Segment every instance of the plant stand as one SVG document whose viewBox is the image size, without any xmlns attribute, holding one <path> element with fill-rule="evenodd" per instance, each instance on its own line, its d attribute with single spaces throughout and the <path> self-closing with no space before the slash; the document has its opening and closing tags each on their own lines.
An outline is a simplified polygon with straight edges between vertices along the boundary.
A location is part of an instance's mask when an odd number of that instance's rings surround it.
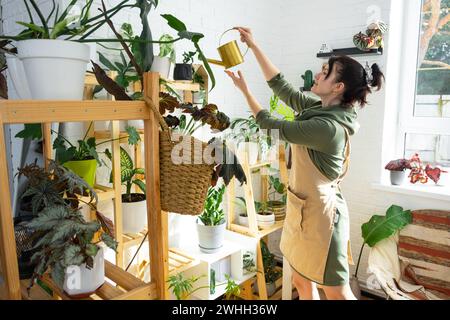
<svg viewBox="0 0 450 320">
<path fill-rule="evenodd" d="M 228 212 L 227 223 L 227 228 L 232 231 L 240 233 L 257 239 L 257 249 L 256 253 L 257 263 L 257 269 L 256 278 L 259 290 L 259 297 L 248 293 L 251 288 L 245 290 L 247 297 L 251 296 L 262 300 L 266 300 L 270 298 L 267 294 L 264 269 L 260 241 L 261 239 L 267 243 L 268 235 L 278 230 L 282 229 L 284 220 L 276 221 L 272 227 L 259 230 L 257 223 L 256 209 L 254 203 L 254 195 L 252 181 L 252 172 L 272 164 L 276 161 L 259 162 L 253 165 L 249 164 L 248 155 L 244 149 L 239 158 L 247 179 L 247 183 L 243 185 L 245 196 L 248 220 L 249 224 L 248 227 L 242 226 L 235 223 L 235 206 L 234 202 L 235 196 L 235 180 L 232 179 L 227 189 Z M 284 145 L 280 144 L 278 151 L 278 159 L 281 182 L 287 186 L 288 178 Z M 268 179 L 264 174 L 261 178 L 262 201 L 267 201 L 268 197 Z M 273 297 L 279 297 L 280 293 L 281 279 L 279 279 L 277 289 Z"/>
<path fill-rule="evenodd" d="M 115 211 L 115 225 L 116 237 L 119 243 L 117 260 L 118 267 L 113 268 L 114 272 L 109 272 L 110 265 L 107 269 L 108 277 L 119 286 L 128 290 L 129 297 L 135 298 L 139 297 L 163 299 L 167 298 L 168 261 L 167 214 L 161 211 L 160 205 L 159 182 L 159 125 L 152 112 L 142 101 L 69 101 L 8 100 L 0 101 L 0 123 L 2 128 L 6 124 L 42 123 L 44 139 L 44 159 L 50 159 L 52 154 L 50 127 L 52 122 L 79 122 L 113 120 L 112 136 L 119 136 L 118 121 L 139 119 L 144 120 L 143 138 L 145 149 L 145 159 L 147 190 L 147 208 L 149 233 L 151 274 L 151 282 L 145 285 L 145 290 L 138 286 L 132 285 L 132 279 L 141 281 L 130 274 L 120 269 L 123 251 L 122 219 L 120 209 Z M 0 298 L 11 299 L 20 299 L 22 295 L 21 283 L 19 279 L 11 206 L 11 198 L 9 188 L 9 182 L 4 131 L 0 129 L 0 188 L 2 192 L 0 196 L 0 278 Z M 120 168 L 119 153 L 115 152 L 114 156 L 115 170 L 119 174 L 115 174 L 114 189 L 96 186 L 101 199 L 106 199 L 114 195 L 114 199 L 120 199 Z M 155 73 L 145 73 L 144 78 L 144 94 L 154 101 L 159 101 L 159 75 Z M 119 209 L 120 200 L 116 200 L 115 205 Z M 142 296 L 141 289 L 148 292 Z M 116 151 L 120 147 L 117 140 Z M 136 289 L 140 295 L 134 295 Z M 109 299 L 114 295 L 105 295 Z"/>
</svg>

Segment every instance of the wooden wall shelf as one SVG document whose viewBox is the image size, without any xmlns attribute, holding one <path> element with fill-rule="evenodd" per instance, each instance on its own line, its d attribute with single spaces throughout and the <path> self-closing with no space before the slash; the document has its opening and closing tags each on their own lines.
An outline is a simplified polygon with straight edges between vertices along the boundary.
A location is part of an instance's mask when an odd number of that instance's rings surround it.
<svg viewBox="0 0 450 320">
<path fill-rule="evenodd" d="M 383 50 L 382 48 L 376 49 L 371 49 L 368 51 L 363 51 L 355 47 L 349 47 L 351 48 L 334 49 L 332 52 L 328 53 L 317 53 L 317 57 L 320 58 L 327 58 L 333 56 L 340 56 L 344 55 L 353 56 L 371 56 L 369 55 L 375 56 L 379 56 L 383 54 Z"/>
</svg>

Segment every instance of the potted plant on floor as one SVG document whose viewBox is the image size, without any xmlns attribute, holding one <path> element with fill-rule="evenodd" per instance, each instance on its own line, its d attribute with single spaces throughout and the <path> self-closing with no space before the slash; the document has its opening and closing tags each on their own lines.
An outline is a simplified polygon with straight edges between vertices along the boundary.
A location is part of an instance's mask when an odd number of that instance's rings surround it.
<svg viewBox="0 0 450 320">
<path fill-rule="evenodd" d="M 174 70 L 174 80 L 188 80 L 188 81 L 192 80 L 193 76 L 193 69 L 192 65 L 194 61 L 194 57 L 198 53 L 194 51 L 183 52 L 183 62 L 181 63 L 176 63 Z"/>
<path fill-rule="evenodd" d="M 385 167 L 385 169 L 390 171 L 390 180 L 392 185 L 401 185 L 404 183 L 406 176 L 406 169 L 411 169 L 410 162 L 409 160 L 405 159 L 396 159 L 398 160 L 393 160 L 388 163 Z"/>
<path fill-rule="evenodd" d="M 121 177 L 121 182 L 126 188 L 126 192 L 122 196 L 123 229 L 123 233 L 133 234 L 137 234 L 147 227 L 147 215 L 146 190 L 145 183 L 138 176 L 146 174 L 143 168 L 135 168 L 132 159 L 122 146 L 120 149 Z M 132 187 L 133 185 L 137 186 L 143 193 L 132 193 Z M 106 148 L 105 153 L 112 162 L 112 153 Z M 111 172 L 111 182 L 113 177 Z"/>
<path fill-rule="evenodd" d="M 152 64 L 151 71 L 160 73 L 161 78 L 165 79 L 169 79 L 171 65 L 175 63 L 176 55 L 173 43 L 169 42 L 175 40 L 171 35 L 167 34 L 163 34 L 159 39 L 160 43 L 159 45 L 160 49 L 159 55 L 155 56 Z"/>
<path fill-rule="evenodd" d="M 222 247 L 226 228 L 224 211 L 221 208 L 223 197 L 225 190 L 225 186 L 222 186 L 216 189 L 216 188 L 211 187 L 208 191 L 203 213 L 197 218 L 197 227 L 200 251 L 207 253 L 213 253 L 218 251 Z"/>
<path fill-rule="evenodd" d="M 272 296 L 276 292 L 276 287 L 275 282 L 280 278 L 282 274 L 276 267 L 276 263 L 274 254 L 270 252 L 270 251 L 265 241 L 261 240 L 260 242 L 262 258 L 265 276 L 266 288 L 268 297 Z M 257 282 L 255 288 L 257 293 L 259 293 Z"/>
<path fill-rule="evenodd" d="M 356 266 L 355 273 L 352 277 L 350 283 L 354 295 L 359 299 L 361 296 L 361 292 L 357 275 L 364 247 L 367 243 L 371 247 L 375 246 L 378 242 L 391 236 L 412 222 L 412 215 L 410 210 L 405 210 L 401 207 L 396 205 L 391 205 L 387 210 L 385 216 L 375 215 L 372 216 L 369 221 L 361 225 L 361 230 L 363 241 Z"/>
<path fill-rule="evenodd" d="M 19 176 L 24 175 L 28 180 L 30 187 L 23 195 L 32 197 L 33 209 L 39 211 L 37 216 L 25 225 L 34 231 L 33 236 L 36 240 L 34 247 L 37 251 L 30 260 L 37 264 L 30 282 L 30 287 L 48 271 L 52 279 L 59 288 L 71 296 L 78 297 L 88 296 L 105 282 L 103 248 L 102 243 L 114 250 L 117 248 L 117 243 L 114 239 L 113 223 L 97 210 L 97 197 L 94 190 L 88 186 L 86 182 L 70 171 L 54 162 L 50 161 L 48 170 L 32 164 L 19 169 Z M 86 202 L 96 213 L 97 221 L 89 222 L 85 221 L 80 211 L 80 203 L 85 201 L 80 198 L 86 188 L 90 190 L 90 200 Z"/>
</svg>

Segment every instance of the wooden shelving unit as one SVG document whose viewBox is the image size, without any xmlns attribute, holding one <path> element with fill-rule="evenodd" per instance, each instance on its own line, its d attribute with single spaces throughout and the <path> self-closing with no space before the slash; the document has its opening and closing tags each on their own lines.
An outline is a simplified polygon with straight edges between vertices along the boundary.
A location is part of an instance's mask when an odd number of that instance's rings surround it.
<svg viewBox="0 0 450 320">
<path fill-rule="evenodd" d="M 107 263 L 106 271 L 108 279 L 113 283 L 110 288 L 105 282 L 105 288 L 100 288 L 97 294 L 99 298 L 135 299 L 139 298 L 148 299 L 167 299 L 167 286 L 166 281 L 169 271 L 169 255 L 167 233 L 167 214 L 161 211 L 159 189 L 159 125 L 152 112 L 143 101 L 71 101 L 5 100 L 0 102 L 0 121 L 1 129 L 7 124 L 42 123 L 44 139 L 44 159 L 51 159 L 52 149 L 50 130 L 51 122 L 83 122 L 112 120 L 112 137 L 119 137 L 119 120 L 144 120 L 143 142 L 145 147 L 145 156 L 144 161 L 146 169 L 147 196 L 147 207 L 151 279 L 151 283 L 145 283 L 121 269 L 121 252 L 123 255 L 123 244 L 122 223 L 119 202 L 115 201 L 115 230 L 119 245 L 117 266 Z M 0 129 L 0 188 L 2 192 L 0 196 L 0 273 L 3 280 L 0 284 L 0 296 L 9 299 L 22 299 L 24 281 L 19 280 L 13 222 L 11 210 L 11 203 L 4 131 Z M 153 101 L 159 101 L 159 75 L 155 73 L 145 73 L 144 78 L 144 94 Z M 95 186 L 101 199 L 109 199 L 112 195 L 116 199 L 120 199 L 121 195 L 119 188 L 109 188 L 101 186 Z M 114 186 L 120 186 L 120 169 L 119 153 L 114 152 L 115 170 L 119 169 L 115 175 Z M 58 298 L 66 298 L 63 293 L 58 293 L 56 289 L 54 291 Z M 118 140 L 113 148 L 118 150 L 120 146 Z M 47 285 L 51 287 L 53 283 L 47 279 Z M 42 296 L 37 288 L 35 294 Z"/>
<path fill-rule="evenodd" d="M 266 300 L 270 298 L 267 294 L 264 269 L 261 251 L 260 240 L 267 242 L 267 236 L 278 230 L 282 229 L 284 221 L 276 221 L 273 226 L 263 229 L 258 227 L 257 221 L 256 210 L 254 203 L 254 196 L 252 180 L 252 175 L 254 171 L 272 165 L 274 161 L 264 161 L 251 165 L 249 163 L 249 158 L 247 153 L 244 151 L 238 155 L 247 179 L 247 183 L 243 185 L 246 203 L 249 227 L 235 223 L 235 207 L 234 203 L 235 197 L 235 179 L 231 181 L 227 189 L 228 213 L 227 224 L 227 228 L 232 231 L 240 233 L 257 239 L 256 261 L 257 271 L 256 275 L 259 291 L 259 299 Z M 284 146 L 280 144 L 278 150 L 278 158 L 275 160 L 279 162 L 280 177 L 281 181 L 287 186 L 288 176 Z M 261 176 L 262 201 L 268 201 L 268 185 L 267 176 Z M 246 288 L 247 296 L 256 297 L 248 292 L 251 290 L 251 284 L 245 284 L 250 287 Z M 281 296 L 281 287 L 274 293 Z"/>
</svg>

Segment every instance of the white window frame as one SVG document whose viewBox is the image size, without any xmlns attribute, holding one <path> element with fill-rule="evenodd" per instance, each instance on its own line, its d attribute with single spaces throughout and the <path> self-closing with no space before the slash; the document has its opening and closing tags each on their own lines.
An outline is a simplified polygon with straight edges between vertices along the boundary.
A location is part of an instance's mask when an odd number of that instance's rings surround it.
<svg viewBox="0 0 450 320">
<path fill-rule="evenodd" d="M 399 91 L 399 114 L 396 147 L 397 154 L 404 154 L 405 148 L 405 133 L 427 134 L 450 135 L 450 118 L 424 117 L 415 117 L 414 112 L 416 96 L 416 78 L 420 29 L 421 31 L 421 16 L 422 0 L 409 0 L 404 2 L 404 12 L 403 31 L 404 39 L 402 49 L 402 56 Z"/>
</svg>

